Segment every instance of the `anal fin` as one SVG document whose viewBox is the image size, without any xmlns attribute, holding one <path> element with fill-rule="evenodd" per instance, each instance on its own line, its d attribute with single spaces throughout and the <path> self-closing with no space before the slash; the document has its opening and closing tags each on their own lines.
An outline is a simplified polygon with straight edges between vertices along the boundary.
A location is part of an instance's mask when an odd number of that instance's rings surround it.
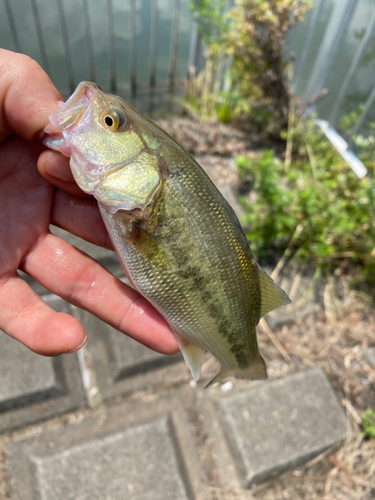
<svg viewBox="0 0 375 500">
<path fill-rule="evenodd" d="M 191 372 L 194 381 L 198 381 L 200 377 L 201 369 L 203 361 L 203 356 L 205 352 L 205 349 L 185 340 L 179 342 L 179 346 L 185 361 Z"/>
</svg>

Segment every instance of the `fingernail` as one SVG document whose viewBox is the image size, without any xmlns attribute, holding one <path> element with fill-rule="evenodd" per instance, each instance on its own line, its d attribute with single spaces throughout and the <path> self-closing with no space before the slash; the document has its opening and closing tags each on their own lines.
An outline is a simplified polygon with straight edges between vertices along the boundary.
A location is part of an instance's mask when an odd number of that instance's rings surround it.
<svg viewBox="0 0 375 500">
<path fill-rule="evenodd" d="M 81 348 L 85 346 L 88 340 L 88 337 L 85 333 L 85 337 L 83 341 L 79 346 L 72 350 L 66 351 L 66 353 L 74 353 L 81 349 Z"/>
<path fill-rule="evenodd" d="M 44 171 L 49 175 L 56 178 L 69 182 L 73 182 L 72 175 L 70 169 L 68 165 L 69 160 L 57 152 L 49 152 L 46 156 L 44 160 Z"/>
</svg>

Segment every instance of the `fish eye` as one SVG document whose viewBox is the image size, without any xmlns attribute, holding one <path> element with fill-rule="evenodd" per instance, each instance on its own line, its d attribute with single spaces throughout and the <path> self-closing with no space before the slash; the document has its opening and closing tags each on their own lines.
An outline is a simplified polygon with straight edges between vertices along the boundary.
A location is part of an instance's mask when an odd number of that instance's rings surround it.
<svg viewBox="0 0 375 500">
<path fill-rule="evenodd" d="M 125 115 L 121 110 L 115 109 L 109 109 L 111 110 L 106 110 L 101 117 L 103 125 L 107 128 L 113 131 L 115 131 L 122 127 L 126 124 L 126 119 Z"/>
</svg>

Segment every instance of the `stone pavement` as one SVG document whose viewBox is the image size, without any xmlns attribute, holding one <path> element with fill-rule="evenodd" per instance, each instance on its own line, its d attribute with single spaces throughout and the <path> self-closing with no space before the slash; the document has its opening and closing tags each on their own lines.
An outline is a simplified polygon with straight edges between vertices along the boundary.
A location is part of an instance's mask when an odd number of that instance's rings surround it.
<svg viewBox="0 0 375 500">
<path fill-rule="evenodd" d="M 194 384 L 180 355 L 168 357 L 155 353 L 117 332 L 88 313 L 72 307 L 28 279 L 31 284 L 55 310 L 70 312 L 81 320 L 89 336 L 88 345 L 78 353 L 49 358 L 35 355 L 0 331 L 0 498 L 18 500 L 40 499 L 45 500 L 122 500 L 207 500 L 211 498 L 210 487 L 230 487 L 242 491 L 309 460 L 330 448 L 341 444 L 346 437 L 346 417 L 326 376 L 322 370 L 309 370 L 297 372 L 284 378 L 260 382 L 228 382 L 220 387 L 203 389 L 211 374 L 203 376 L 202 383 Z M 54 229 L 58 233 L 97 259 L 114 274 L 121 278 L 123 273 L 113 254 Z"/>
</svg>

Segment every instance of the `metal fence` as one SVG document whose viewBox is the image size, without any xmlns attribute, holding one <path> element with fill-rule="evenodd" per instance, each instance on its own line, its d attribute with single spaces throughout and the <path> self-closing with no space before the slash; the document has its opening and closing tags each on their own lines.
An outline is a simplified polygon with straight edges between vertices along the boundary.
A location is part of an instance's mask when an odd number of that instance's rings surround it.
<svg viewBox="0 0 375 500">
<path fill-rule="evenodd" d="M 189 0 L 0 0 L 0 47 L 25 53 L 37 60 L 51 77 L 65 99 L 71 93 L 79 81 L 86 80 L 96 81 L 103 89 L 119 94 L 148 116 L 176 112 L 175 97 L 183 95 L 186 77 L 203 57 L 197 27 L 189 10 Z M 315 0 L 315 5 L 293 31 L 288 42 L 289 53 L 295 53 L 294 73 L 291 82 L 291 91 L 319 115 L 318 123 L 343 156 L 347 159 L 360 177 L 367 171 L 354 154 L 353 137 L 358 134 L 368 134 L 369 123 L 375 122 L 375 0 Z M 349 131 L 343 131 L 340 122 L 343 116 L 355 112 L 356 118 Z M 323 89 L 328 91 L 326 97 L 317 102 L 315 97 L 322 94 Z M 228 0 L 229 7 L 233 0 Z"/>
<path fill-rule="evenodd" d="M 351 165 L 354 171 L 361 177 L 366 174 L 366 169 L 355 155 L 356 148 L 352 139 L 359 134 L 368 135 L 370 122 L 375 122 L 375 110 L 373 105 L 375 100 L 375 0 L 315 0 L 314 8 L 307 15 L 304 21 L 296 27 L 289 40 L 289 52 L 295 52 L 294 74 L 292 78 L 291 89 L 294 94 L 299 96 L 309 109 L 318 113 L 317 123 L 342 155 Z M 342 118 L 352 113 L 352 123 L 348 130 L 344 130 Z M 316 101 L 316 96 L 327 94 L 323 99 Z"/>
<path fill-rule="evenodd" d="M 198 35 L 189 10 L 189 0 L 0 0 L 0 47 L 25 53 L 37 60 L 50 76 L 65 99 L 81 80 L 96 81 L 103 89 L 121 95 L 146 114 L 173 112 L 174 97 L 182 95 L 189 65 L 195 60 L 198 47 Z"/>
</svg>

